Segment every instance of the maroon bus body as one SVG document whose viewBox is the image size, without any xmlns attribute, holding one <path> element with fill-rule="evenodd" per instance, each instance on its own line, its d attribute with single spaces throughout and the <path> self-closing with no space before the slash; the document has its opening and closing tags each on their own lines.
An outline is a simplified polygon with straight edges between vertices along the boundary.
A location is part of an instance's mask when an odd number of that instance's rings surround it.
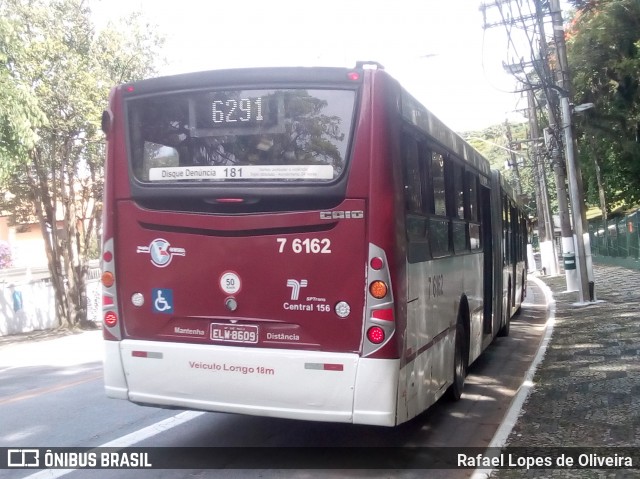
<svg viewBox="0 0 640 479">
<path fill-rule="evenodd" d="M 491 172 L 489 162 L 415 100 L 384 69 L 283 68 L 207 72 L 146 80 L 113 88 L 102 124 L 108 140 L 105 173 L 103 236 L 103 317 L 105 348 L 105 386 L 108 396 L 144 404 L 291 418 L 394 426 L 420 414 L 448 391 L 459 400 L 467 369 L 499 334 L 508 335 L 510 318 L 519 310 L 526 291 L 526 221 L 512 191 L 497 172 Z M 318 149 L 288 156 L 289 134 L 311 132 L 315 125 L 322 133 L 307 143 Z M 205 150 L 203 164 L 192 148 L 183 156 L 183 141 L 192 141 Z M 246 116 L 232 117 L 225 105 L 238 106 Z M 224 178 L 214 176 L 227 167 L 234 171 Z M 219 156 L 232 157 L 235 163 L 218 162 Z M 256 131 L 254 144 L 244 141 Z M 248 177 L 235 177 L 242 167 Z"/>
<path fill-rule="evenodd" d="M 395 272 L 392 282 L 394 298 L 405 298 L 402 269 L 406 258 L 397 232 L 403 232 L 403 200 L 395 193 L 402 190 L 402 179 L 390 162 L 397 161 L 399 122 L 397 111 L 400 94 L 399 84 L 383 71 L 361 70 L 348 168 L 348 182 L 343 200 L 334 206 L 320 210 L 281 211 L 237 214 L 152 210 L 140 205 L 132 196 L 128 156 L 124 101 L 136 94 L 137 84 L 114 88 L 110 100 L 111 119 L 106 166 L 104 239 L 113 238 L 119 319 L 117 328 L 105 328 L 105 339 L 131 339 L 234 345 L 211 338 L 211 323 L 259 327 L 259 338 L 255 343 L 237 342 L 243 346 L 302 349 L 360 353 L 363 349 L 363 328 L 367 290 L 366 277 L 369 242 L 386 250 L 389 271 Z M 170 314 L 158 314 L 148 302 L 141 307 L 132 304 L 131 296 L 139 292 L 154 302 L 151 292 L 159 289 L 172 291 L 173 307 Z M 147 252 L 157 240 L 163 240 L 171 259 L 167 266 L 157 267 Z M 402 338 L 397 335 L 372 357 L 398 357 Z M 220 285 L 222 276 L 229 272 L 241 280 L 240 290 L 229 295 Z M 341 301 L 347 302 L 352 310 L 348 318 L 339 318 L 334 311 L 334 305 Z M 289 280 L 306 281 L 298 300 L 292 300 L 292 288 L 287 286 Z M 307 253 L 312 240 L 317 240 L 326 253 Z M 231 312 L 225 301 L 231 297 L 237 302 L 237 309 Z M 303 252 L 295 253 L 292 247 L 294 240 L 302 244 Z M 394 318 L 404 318 L 402 311 L 395 311 Z M 371 214 L 386 221 L 370 221 Z M 256 78 L 256 87 L 264 80 Z M 286 239 L 283 251 L 278 250 Z M 171 254 L 172 247 L 180 252 Z"/>
</svg>

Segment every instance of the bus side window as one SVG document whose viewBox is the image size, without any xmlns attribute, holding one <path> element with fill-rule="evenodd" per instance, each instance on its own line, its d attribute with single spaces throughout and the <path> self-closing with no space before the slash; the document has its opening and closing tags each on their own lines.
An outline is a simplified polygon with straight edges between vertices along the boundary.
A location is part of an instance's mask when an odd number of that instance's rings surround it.
<svg viewBox="0 0 640 479">
<path fill-rule="evenodd" d="M 472 172 L 466 172 L 466 182 L 467 198 L 468 208 L 467 206 L 468 215 L 467 219 L 473 222 L 478 222 L 478 199 L 477 176 Z"/>
<path fill-rule="evenodd" d="M 421 167 L 422 173 L 423 201 L 423 213 L 426 215 L 433 212 L 434 206 L 433 184 L 431 177 L 431 162 L 433 153 L 426 142 L 421 142 L 419 146 L 419 163 Z"/>
<path fill-rule="evenodd" d="M 421 177 L 418 159 L 418 143 L 414 138 L 408 135 L 404 135 L 404 150 L 403 154 L 404 172 L 404 183 L 405 211 L 413 213 L 422 213 L 422 196 Z"/>
<path fill-rule="evenodd" d="M 479 196 L 478 179 L 477 174 L 471 171 L 467 171 L 465 175 L 466 201 L 466 208 L 467 218 L 469 221 L 469 231 L 470 249 L 473 251 L 481 248 L 481 229 L 478 218 L 479 206 Z"/>
<path fill-rule="evenodd" d="M 451 252 L 451 236 L 450 221 L 447 217 L 447 189 L 448 183 L 445 174 L 445 160 L 442 154 L 433 151 L 431 159 L 431 169 L 430 167 L 433 196 L 432 208 L 431 213 L 437 216 L 429 219 L 429 235 L 431 250 L 433 257 L 440 257 L 449 255 Z"/>
<path fill-rule="evenodd" d="M 465 218 L 465 189 L 463 185 L 463 180 L 464 170 L 461 166 L 453 165 L 453 184 L 454 204 L 455 216 L 463 221 Z"/>
<path fill-rule="evenodd" d="M 410 263 L 422 262 L 429 259 L 429 250 L 427 242 L 427 222 L 424 216 L 423 196 L 427 191 L 424 180 L 424 169 L 420 164 L 418 140 L 406 133 L 403 137 L 403 156 L 405 211 L 405 224 L 407 239 L 407 258 Z"/>
<path fill-rule="evenodd" d="M 511 227 L 509 211 L 509 201 L 506 195 L 502 197 L 503 230 L 503 252 L 504 264 L 511 264 L 511 250 L 510 246 L 511 238 Z"/>
<path fill-rule="evenodd" d="M 465 211 L 465 207 L 468 209 L 466 198 L 466 190 L 464 186 L 464 170 L 462 166 L 452 162 L 451 167 L 452 185 L 451 196 L 452 206 L 451 210 L 453 219 L 452 224 L 452 232 L 454 252 L 459 253 L 464 252 L 469 250 L 467 238 L 468 225 L 465 220 L 468 215 Z"/>
<path fill-rule="evenodd" d="M 431 171 L 431 176 L 433 191 L 432 213 L 439 216 L 447 216 L 446 199 L 446 189 L 444 169 L 444 158 L 440 153 L 432 152 Z"/>
</svg>

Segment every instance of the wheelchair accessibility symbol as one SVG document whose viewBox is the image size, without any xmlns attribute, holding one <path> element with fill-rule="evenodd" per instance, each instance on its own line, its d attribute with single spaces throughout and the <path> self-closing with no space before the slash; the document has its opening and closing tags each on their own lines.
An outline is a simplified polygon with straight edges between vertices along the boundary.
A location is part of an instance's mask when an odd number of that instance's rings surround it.
<svg viewBox="0 0 640 479">
<path fill-rule="evenodd" d="M 171 289 L 153 289 L 152 293 L 153 303 L 153 308 L 155 312 L 169 314 L 173 313 L 173 293 Z"/>
</svg>

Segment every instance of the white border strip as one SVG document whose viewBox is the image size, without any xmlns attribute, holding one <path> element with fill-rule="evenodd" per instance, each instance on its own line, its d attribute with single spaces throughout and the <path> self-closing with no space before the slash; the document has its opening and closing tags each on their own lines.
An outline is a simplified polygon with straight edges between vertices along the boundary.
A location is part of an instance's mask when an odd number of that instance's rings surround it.
<svg viewBox="0 0 640 479">
<path fill-rule="evenodd" d="M 96 447 L 115 448 L 125 448 L 133 445 L 192 420 L 206 413 L 205 412 L 195 411 L 186 411 L 163 420 L 149 426 Z M 40 471 L 34 474 L 27 476 L 22 479 L 55 479 L 76 471 L 79 469 L 49 469 Z"/>
<path fill-rule="evenodd" d="M 547 303 L 548 317 L 545 327 L 546 329 L 544 337 L 540 344 L 538 351 L 525 375 L 524 379 L 512 401 L 507 413 L 487 448 L 502 448 L 505 444 L 520 414 L 523 405 L 530 393 L 534 385 L 533 380 L 536 370 L 538 366 L 544 357 L 553 332 L 555 322 L 556 302 L 550 289 L 546 284 L 536 277 L 532 276 L 527 278 L 536 283 L 540 288 L 544 294 Z M 485 479 L 489 478 L 494 469 L 492 468 L 475 469 L 470 479 Z"/>
</svg>

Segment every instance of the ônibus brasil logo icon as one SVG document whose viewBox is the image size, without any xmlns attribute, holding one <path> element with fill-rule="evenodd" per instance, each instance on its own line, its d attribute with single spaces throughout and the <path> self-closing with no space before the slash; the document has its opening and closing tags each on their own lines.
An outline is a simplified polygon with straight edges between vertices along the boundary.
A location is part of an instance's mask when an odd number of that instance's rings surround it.
<svg viewBox="0 0 640 479">
<path fill-rule="evenodd" d="M 158 238 L 152 241 L 148 246 L 138 246 L 136 253 L 149 253 L 152 264 L 158 267 L 165 267 L 169 265 L 174 255 L 175 256 L 185 256 L 187 251 L 183 248 L 171 247 L 169 242 L 166 239 Z"/>
</svg>

